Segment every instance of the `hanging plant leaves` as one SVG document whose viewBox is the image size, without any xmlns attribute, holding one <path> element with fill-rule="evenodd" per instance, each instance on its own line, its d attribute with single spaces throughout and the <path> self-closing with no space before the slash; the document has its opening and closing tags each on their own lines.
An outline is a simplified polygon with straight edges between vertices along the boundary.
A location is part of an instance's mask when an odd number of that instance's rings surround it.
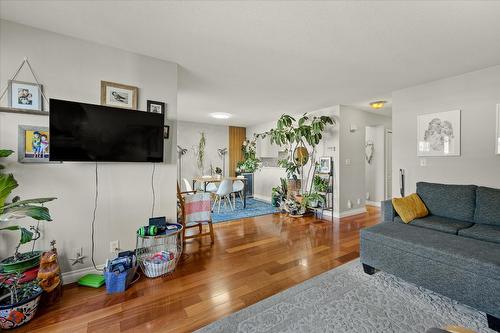
<svg viewBox="0 0 500 333">
<path fill-rule="evenodd" d="M 18 186 L 17 182 L 14 178 L 12 174 L 0 174 L 0 213 L 2 213 L 4 204 L 5 204 L 5 201 L 12 191 L 14 189 Z"/>
<path fill-rule="evenodd" d="M 5 209 L 0 216 L 0 222 L 5 222 L 14 219 L 18 219 L 26 217 L 30 217 L 36 220 L 52 221 L 48 208 L 39 206 L 27 205 L 17 206 Z"/>
<path fill-rule="evenodd" d="M 11 150 L 7 150 L 3 149 L 1 150 L 0 151 L 0 158 L 4 158 L 9 156 L 15 152 Z"/>
</svg>

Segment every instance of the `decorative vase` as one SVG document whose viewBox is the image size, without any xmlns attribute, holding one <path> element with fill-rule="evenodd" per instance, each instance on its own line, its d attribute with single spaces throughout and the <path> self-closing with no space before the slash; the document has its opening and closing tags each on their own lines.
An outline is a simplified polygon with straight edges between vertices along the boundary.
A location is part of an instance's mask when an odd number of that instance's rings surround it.
<svg viewBox="0 0 500 333">
<path fill-rule="evenodd" d="M 36 313 L 40 300 L 42 294 L 42 290 L 40 287 L 38 292 L 25 300 L 15 304 L 9 305 L 0 305 L 0 329 L 5 330 L 16 328 L 27 323 L 32 320 Z"/>
</svg>

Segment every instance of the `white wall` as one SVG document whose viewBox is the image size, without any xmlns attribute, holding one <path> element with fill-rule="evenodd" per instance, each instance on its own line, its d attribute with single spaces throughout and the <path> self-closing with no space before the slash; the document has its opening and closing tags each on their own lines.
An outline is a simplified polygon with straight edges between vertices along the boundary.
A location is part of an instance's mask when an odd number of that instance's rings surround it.
<svg viewBox="0 0 500 333">
<path fill-rule="evenodd" d="M 496 104 L 500 103 L 500 65 L 481 70 L 393 92 L 393 195 L 399 195 L 399 168 L 406 169 L 406 194 L 414 193 L 416 182 L 422 181 L 463 184 L 475 184 L 500 188 L 500 156 L 495 154 L 494 148 L 495 140 L 495 117 Z M 420 160 L 417 156 L 417 115 L 451 110 L 462 109 L 461 132 L 461 156 L 455 157 L 425 157 L 426 166 L 420 166 Z"/>
<path fill-rule="evenodd" d="M 228 148 L 229 140 L 229 130 L 227 126 L 207 124 L 191 122 L 178 121 L 177 144 L 189 151 L 182 157 L 182 178 L 188 179 L 190 183 L 194 177 L 202 176 L 198 167 L 195 152 L 197 148 L 202 132 L 205 133 L 206 143 L 204 169 L 203 175 L 210 174 L 210 165 L 213 165 L 214 171 L 216 167 L 222 168 L 222 159 L 218 153 L 218 149 L 224 148 Z M 226 176 L 229 172 L 229 157 L 226 153 L 225 160 L 225 168 Z M 182 188 L 185 189 L 183 183 Z"/>
<path fill-rule="evenodd" d="M 375 204 L 384 200 L 385 196 L 385 133 L 386 129 L 384 125 L 377 126 L 367 126 L 365 130 L 365 142 L 371 142 L 374 146 L 374 153 L 370 164 L 365 160 L 365 190 L 368 198 L 365 197 L 369 202 Z"/>
<path fill-rule="evenodd" d="M 139 109 L 145 109 L 147 99 L 164 101 L 168 103 L 168 119 L 175 119 L 177 108 L 177 64 L 163 61 L 5 21 L 0 21 L 0 84 L 2 88 L 24 57 L 28 57 L 48 97 L 100 104 L 100 80 L 107 80 L 132 85 L 139 87 Z M 84 265 L 70 266 L 67 258 L 73 256 L 75 248 L 83 247 L 85 255 L 90 256 L 90 235 L 94 193 L 94 163 L 32 164 L 19 164 L 15 155 L 7 160 L 8 171 L 14 174 L 20 185 L 14 193 L 24 198 L 54 196 L 59 199 L 48 204 L 54 220 L 49 223 L 42 223 L 43 237 L 37 243 L 38 248 L 45 249 L 49 247 L 50 240 L 55 239 L 60 252 L 63 272 L 91 266 L 88 258 Z M 149 163 L 103 163 L 99 165 L 100 188 L 96 227 L 96 263 L 101 265 L 110 254 L 109 243 L 113 240 L 119 240 L 121 248 L 128 249 L 135 247 L 135 232 L 139 226 L 147 224 L 152 208 L 151 174 L 153 165 Z M 175 184 L 176 178 L 175 158 L 172 164 L 157 164 L 155 177 L 156 197 L 155 217 L 164 215 L 173 219 L 176 214 Z M 0 148 L 17 150 L 18 125 L 48 126 L 48 117 L 42 116 L 0 113 Z M 0 236 L 0 258 L 13 254 L 13 243 L 18 240 L 19 234 L 2 232 Z M 33 81 L 26 69 L 17 79 Z M 170 136 L 175 139 L 175 123 L 169 122 L 172 126 Z M 30 226 L 34 221 L 26 220 L 19 223 Z M 8 101 L 5 97 L 1 105 L 6 106 Z"/>
<path fill-rule="evenodd" d="M 366 199 L 365 178 L 365 127 L 381 125 L 387 128 L 391 129 L 391 118 L 386 116 L 364 111 L 348 106 L 340 105 L 340 139 L 339 143 L 340 149 L 340 164 L 337 166 L 340 174 L 340 214 L 353 210 L 360 210 L 364 209 Z M 357 130 L 353 132 L 350 131 L 351 125 L 357 126 Z M 352 207 L 348 207 L 348 200 L 352 202 Z M 358 205 L 358 198 L 360 203 Z"/>
</svg>

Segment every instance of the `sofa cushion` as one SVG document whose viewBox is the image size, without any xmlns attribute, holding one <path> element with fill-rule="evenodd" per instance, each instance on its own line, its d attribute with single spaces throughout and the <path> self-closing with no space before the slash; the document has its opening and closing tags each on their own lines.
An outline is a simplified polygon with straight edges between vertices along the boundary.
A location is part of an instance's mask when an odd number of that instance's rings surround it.
<svg viewBox="0 0 500 333">
<path fill-rule="evenodd" d="M 392 201 L 394 208 L 403 222 L 408 223 L 418 218 L 426 217 L 429 213 L 425 205 L 418 195 L 419 194 L 414 193 L 410 195 L 403 198 L 393 198 Z"/>
<path fill-rule="evenodd" d="M 427 259 L 436 261 L 442 264 L 460 268 L 478 275 L 479 276 L 487 276 L 496 280 L 500 280 L 500 244 L 490 242 L 480 241 L 471 238 L 461 237 L 424 228 L 415 227 L 410 224 L 396 223 L 381 223 L 381 224 L 361 230 L 361 242 L 368 241 L 376 242 L 384 246 L 413 254 Z"/>
<path fill-rule="evenodd" d="M 424 202 L 430 213 L 430 214 L 470 222 L 474 222 L 474 215 L 476 203 L 476 192 L 477 186 L 473 185 L 453 185 L 419 182 L 417 185 L 417 193 Z"/>
<path fill-rule="evenodd" d="M 474 217 L 476 223 L 496 225 L 500 226 L 500 189 L 496 189 L 487 187 L 478 187 L 476 194 L 476 209 Z"/>
<path fill-rule="evenodd" d="M 466 229 L 459 230 L 458 235 L 461 236 L 481 240 L 500 244 L 500 226 L 492 225 L 476 224 L 471 227 Z"/>
<path fill-rule="evenodd" d="M 443 232 L 457 235 L 459 230 L 470 227 L 474 225 L 473 223 L 442 217 L 433 215 L 429 215 L 429 216 L 413 220 L 410 224 L 414 226 L 430 229 Z M 400 217 L 396 217 L 393 221 L 404 223 Z"/>
</svg>

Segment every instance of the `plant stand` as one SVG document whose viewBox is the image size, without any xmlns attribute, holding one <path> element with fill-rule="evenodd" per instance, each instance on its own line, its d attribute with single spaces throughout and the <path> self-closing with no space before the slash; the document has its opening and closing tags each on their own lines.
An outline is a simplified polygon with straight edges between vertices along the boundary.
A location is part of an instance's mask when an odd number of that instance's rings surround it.
<svg viewBox="0 0 500 333">
<path fill-rule="evenodd" d="M 329 173 L 320 173 L 315 169 L 313 177 L 317 175 L 321 177 L 328 178 L 328 187 L 326 192 L 317 192 L 320 194 L 325 195 L 326 203 L 320 207 L 310 209 L 314 210 L 315 216 L 318 214 L 322 220 L 323 218 L 324 211 L 328 211 L 331 212 L 331 218 L 332 224 L 334 221 L 334 206 L 335 208 L 334 199 L 334 168 L 333 161 L 331 161 L 331 169 Z"/>
</svg>

